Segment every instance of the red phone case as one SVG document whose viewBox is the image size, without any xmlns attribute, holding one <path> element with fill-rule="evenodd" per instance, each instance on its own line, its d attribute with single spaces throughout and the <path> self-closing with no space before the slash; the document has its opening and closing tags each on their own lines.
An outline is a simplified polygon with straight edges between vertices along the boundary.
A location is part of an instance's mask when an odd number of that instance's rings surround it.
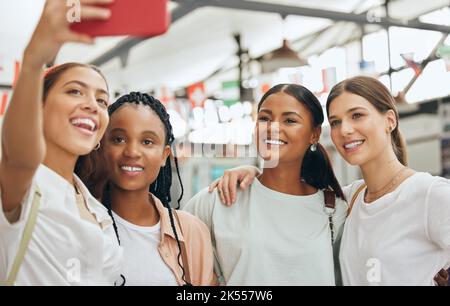
<svg viewBox="0 0 450 306">
<path fill-rule="evenodd" d="M 164 33 L 168 30 L 170 23 L 170 14 L 168 11 L 167 0 L 115 0 L 113 3 L 107 6 L 111 11 L 111 18 L 105 21 L 84 21 L 77 23 L 71 25 L 72 30 L 92 36 L 108 36 L 125 35 L 146 37 L 159 35 Z"/>
</svg>

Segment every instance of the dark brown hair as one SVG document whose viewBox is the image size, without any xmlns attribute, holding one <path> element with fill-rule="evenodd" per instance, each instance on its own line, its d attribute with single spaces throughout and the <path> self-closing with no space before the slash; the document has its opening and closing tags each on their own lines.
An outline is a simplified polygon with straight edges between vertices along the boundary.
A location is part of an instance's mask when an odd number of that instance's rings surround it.
<svg viewBox="0 0 450 306">
<path fill-rule="evenodd" d="M 106 184 L 108 175 L 106 163 L 104 159 L 103 148 L 103 141 L 102 139 L 100 149 L 91 151 L 88 155 L 80 156 L 76 163 L 75 170 L 75 174 L 79 176 L 90 192 L 96 199 L 101 200 L 103 191 Z"/>
<path fill-rule="evenodd" d="M 333 191 L 337 197 L 341 197 L 345 201 L 345 197 L 338 181 L 335 175 L 328 155 L 324 147 L 318 142 L 316 151 L 307 150 L 303 159 L 301 171 L 299 177 L 312 186 L 319 189 L 328 189 Z M 303 86 L 294 84 L 280 84 L 273 87 L 267 92 L 264 95 L 258 105 L 258 112 L 262 104 L 270 95 L 282 92 L 295 98 L 298 102 L 303 104 L 311 113 L 313 120 L 313 127 L 316 128 L 321 126 L 324 120 L 324 116 L 322 107 L 319 101 L 313 93 Z"/>
<path fill-rule="evenodd" d="M 394 152 L 401 163 L 405 166 L 407 166 L 407 156 L 406 143 L 399 129 L 399 116 L 395 104 L 395 100 L 389 91 L 381 82 L 374 78 L 363 76 L 359 76 L 347 79 L 335 85 L 330 92 L 327 100 L 326 109 L 329 117 L 329 108 L 332 101 L 345 92 L 351 93 L 362 97 L 374 106 L 381 114 L 385 114 L 388 110 L 393 110 L 396 118 L 396 126 L 391 133 L 392 145 Z"/>
<path fill-rule="evenodd" d="M 104 173 L 101 173 L 97 170 L 104 168 L 95 166 L 102 163 L 102 155 L 97 151 L 92 151 L 95 152 L 91 155 L 80 156 L 77 161 L 75 169 L 76 174 L 83 178 L 89 178 L 89 180 L 84 180 L 84 182 L 92 193 L 98 199 L 98 192 L 95 192 L 98 188 L 104 184 Z M 43 99 L 45 101 L 50 90 L 65 72 L 73 68 L 82 67 L 94 70 L 96 72 L 104 79 L 107 86 L 108 86 L 106 79 L 98 67 L 91 65 L 73 62 L 58 65 L 50 68 L 45 72 L 44 79 Z"/>
<path fill-rule="evenodd" d="M 47 97 L 50 90 L 63 74 L 67 71 L 73 68 L 80 67 L 91 69 L 98 73 L 105 81 L 108 89 L 107 80 L 99 68 L 95 66 L 86 64 L 73 62 L 69 62 L 64 64 L 52 67 L 47 70 L 44 76 L 44 83 L 43 96 L 44 102 Z"/>
</svg>

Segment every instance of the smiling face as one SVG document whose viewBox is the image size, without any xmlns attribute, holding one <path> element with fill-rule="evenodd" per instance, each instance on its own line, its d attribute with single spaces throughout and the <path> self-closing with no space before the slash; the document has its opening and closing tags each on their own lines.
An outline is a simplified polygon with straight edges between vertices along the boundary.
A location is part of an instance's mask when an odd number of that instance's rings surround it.
<svg viewBox="0 0 450 306">
<path fill-rule="evenodd" d="M 155 181 L 159 173 L 161 167 L 165 165 L 166 160 L 170 153 L 170 146 L 166 145 L 166 133 L 164 125 L 156 113 L 148 106 L 127 103 L 115 111 L 111 116 L 110 122 L 105 136 L 104 147 L 104 152 L 110 180 L 113 184 L 122 189 L 127 191 L 146 189 Z"/>
<path fill-rule="evenodd" d="M 279 163 L 288 162 L 300 162 L 302 161 L 306 151 L 312 143 L 316 143 L 320 135 L 320 128 L 314 128 L 312 115 L 305 105 L 289 94 L 282 92 L 278 92 L 268 96 L 260 106 L 257 119 L 256 131 L 258 151 L 259 155 L 265 160 L 272 160 L 277 157 Z"/>
<path fill-rule="evenodd" d="M 98 144 L 104 133 L 108 122 L 108 116 L 107 109 L 109 97 L 106 82 L 100 74 L 91 68 L 83 67 L 74 67 L 63 72 L 53 85 L 47 94 L 44 103 L 44 133 L 46 141 L 47 150 L 59 150 L 75 156 L 88 154 Z"/>
<path fill-rule="evenodd" d="M 391 109 L 384 114 L 379 112 L 371 103 L 364 98 L 358 95 L 345 91 L 330 102 L 328 111 L 331 130 L 331 138 L 338 151 L 345 160 L 352 165 L 356 165 L 361 166 L 382 155 L 387 151 L 393 150 L 390 133 L 396 125 L 396 119 L 395 114 Z"/>
</svg>

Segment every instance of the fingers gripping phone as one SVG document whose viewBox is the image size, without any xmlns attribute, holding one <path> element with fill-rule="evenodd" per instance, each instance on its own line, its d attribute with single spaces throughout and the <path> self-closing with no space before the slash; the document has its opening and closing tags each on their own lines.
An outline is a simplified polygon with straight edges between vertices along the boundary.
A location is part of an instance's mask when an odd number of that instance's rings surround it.
<svg viewBox="0 0 450 306">
<path fill-rule="evenodd" d="M 142 37 L 148 37 L 160 35 L 166 32 L 170 25 L 171 20 L 167 0 L 115 0 L 113 3 L 105 6 L 111 10 L 111 17 L 105 21 L 84 21 L 72 23 L 71 28 L 73 31 L 86 34 L 94 37 L 99 36 L 109 36 L 126 35 Z"/>
</svg>

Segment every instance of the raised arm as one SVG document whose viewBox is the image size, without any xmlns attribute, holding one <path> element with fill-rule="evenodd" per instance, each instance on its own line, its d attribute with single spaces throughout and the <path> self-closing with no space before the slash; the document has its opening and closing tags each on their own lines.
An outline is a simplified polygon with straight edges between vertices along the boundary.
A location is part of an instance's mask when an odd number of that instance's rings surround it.
<svg viewBox="0 0 450 306">
<path fill-rule="evenodd" d="M 2 209 L 9 214 L 20 211 L 20 203 L 28 190 L 35 172 L 45 158 L 46 148 L 43 130 L 43 66 L 54 59 L 62 45 L 67 42 L 93 43 L 93 38 L 84 35 L 72 32 L 66 15 L 69 8 L 66 5 L 66 1 L 54 0 L 47 0 L 40 20 L 24 53 L 22 69 L 15 88 L 10 105 L 4 119 L 2 133 L 2 158 L 0 164 L 0 181 Z M 91 6 L 95 4 L 111 3 L 111 0 L 80 0 L 81 8 L 81 19 L 104 19 L 109 18 L 109 10 Z"/>
</svg>

